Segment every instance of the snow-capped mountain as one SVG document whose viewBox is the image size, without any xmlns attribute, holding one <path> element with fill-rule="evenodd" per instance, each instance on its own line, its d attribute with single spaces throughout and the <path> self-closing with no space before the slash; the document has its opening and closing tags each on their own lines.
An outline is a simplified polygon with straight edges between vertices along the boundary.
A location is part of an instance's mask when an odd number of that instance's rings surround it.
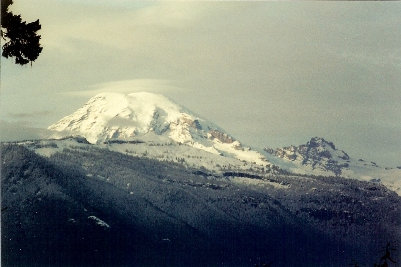
<svg viewBox="0 0 401 267">
<path fill-rule="evenodd" d="M 322 138 L 314 137 L 305 144 L 298 146 L 290 146 L 276 149 L 266 148 L 260 151 L 246 147 L 215 124 L 203 119 L 165 97 L 157 94 L 141 92 L 128 94 L 114 93 L 102 93 L 93 97 L 81 108 L 52 125 L 48 129 L 53 131 L 53 137 L 82 136 L 90 142 L 117 152 L 124 153 L 134 156 L 140 156 L 182 163 L 189 166 L 218 171 L 229 169 L 267 171 L 282 169 L 293 173 L 354 178 L 365 181 L 380 182 L 401 195 L 401 169 L 380 167 L 376 163 L 352 158 L 345 152 L 336 148 L 334 144 Z M 56 149 L 42 148 L 37 151 L 44 155 L 54 153 Z"/>
<path fill-rule="evenodd" d="M 85 137 L 91 144 L 100 144 L 110 142 L 114 140 L 126 140 L 124 141 L 143 139 L 172 141 L 178 144 L 183 144 L 215 154 L 234 158 L 248 162 L 253 162 L 260 165 L 268 165 L 269 163 L 261 153 L 244 146 L 220 128 L 212 123 L 200 118 L 162 95 L 144 92 L 127 94 L 115 93 L 102 93 L 93 97 L 81 108 L 52 125 L 47 129 L 58 132 L 58 136 L 76 135 Z"/>
<path fill-rule="evenodd" d="M 361 180 L 375 182 L 380 182 L 401 194 L 401 170 L 397 168 L 387 168 L 377 165 L 375 162 L 352 158 L 344 151 L 336 148 L 334 144 L 331 142 L 319 137 L 314 137 L 305 144 L 297 146 L 292 145 L 287 147 L 274 149 L 268 148 L 263 149 L 270 155 L 269 158 L 273 156 L 282 160 L 274 162 L 282 168 L 294 173 L 305 174 L 310 174 L 328 176 L 340 176 L 348 178 L 355 178 Z"/>
</svg>

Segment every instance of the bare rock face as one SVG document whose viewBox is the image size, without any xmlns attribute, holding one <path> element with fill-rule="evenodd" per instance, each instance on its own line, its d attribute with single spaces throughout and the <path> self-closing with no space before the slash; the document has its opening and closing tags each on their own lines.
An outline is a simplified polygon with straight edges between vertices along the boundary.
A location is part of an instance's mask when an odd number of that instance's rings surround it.
<svg viewBox="0 0 401 267">
<path fill-rule="evenodd" d="M 221 142 L 224 143 L 230 144 L 234 142 L 235 140 L 231 137 L 225 133 L 221 132 L 217 130 L 212 130 L 208 132 L 210 134 L 212 138 L 215 138 Z"/>
<path fill-rule="evenodd" d="M 305 144 L 298 146 L 293 146 L 293 145 L 283 148 L 279 148 L 275 150 L 271 149 L 265 149 L 265 151 L 280 158 L 290 161 L 294 162 L 311 167 L 313 169 L 318 169 L 329 172 L 337 176 L 342 174 L 343 168 L 347 168 L 349 165 L 349 160 L 350 158 L 347 153 L 341 150 L 337 150 L 334 144 L 331 142 L 319 137 L 314 137 Z"/>
<path fill-rule="evenodd" d="M 180 120 L 184 123 L 193 128 L 197 130 L 202 130 L 201 124 L 200 123 L 198 119 L 193 119 L 186 117 L 182 117 Z"/>
</svg>

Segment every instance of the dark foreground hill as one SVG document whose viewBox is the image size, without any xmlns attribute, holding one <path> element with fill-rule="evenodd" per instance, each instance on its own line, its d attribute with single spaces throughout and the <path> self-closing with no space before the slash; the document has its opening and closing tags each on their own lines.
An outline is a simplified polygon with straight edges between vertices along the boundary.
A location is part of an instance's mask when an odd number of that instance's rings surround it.
<svg viewBox="0 0 401 267">
<path fill-rule="evenodd" d="M 180 165 L 133 157 L 97 148 L 93 146 L 66 149 L 47 158 L 42 157 L 19 145 L 2 145 L 1 172 L 2 194 L 2 266 L 253 266 L 257 263 L 267 263 L 272 262 L 272 266 L 347 266 L 353 262 L 372 266 L 380 257 L 380 250 L 389 242 L 400 246 L 401 220 L 401 197 L 378 184 L 333 177 L 279 176 L 267 176 L 234 172 L 218 175 L 199 170 L 184 168 Z"/>
</svg>

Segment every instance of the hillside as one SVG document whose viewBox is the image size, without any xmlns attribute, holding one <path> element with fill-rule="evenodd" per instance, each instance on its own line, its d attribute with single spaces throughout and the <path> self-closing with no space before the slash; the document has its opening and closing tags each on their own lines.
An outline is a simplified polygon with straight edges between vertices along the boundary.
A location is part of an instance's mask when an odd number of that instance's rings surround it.
<svg viewBox="0 0 401 267">
<path fill-rule="evenodd" d="M 214 173 L 173 163 L 135 157 L 103 149 L 79 139 L 70 139 L 68 147 L 63 141 L 52 140 L 53 146 L 65 146 L 62 150 L 52 154 L 47 158 L 37 155 L 23 146 L 10 144 L 2 146 L 2 205 L 5 210 L 2 214 L 2 264 L 6 266 L 12 263 L 26 264 L 36 262 L 40 265 L 53 265 L 59 261 L 75 265 L 95 266 L 151 265 L 200 266 L 211 265 L 252 266 L 258 262 L 273 262 L 275 266 L 344 266 L 354 261 L 373 263 L 378 257 L 378 252 L 388 241 L 399 245 L 401 229 L 400 197 L 379 184 L 333 177 L 275 175 L 259 173 L 233 172 Z"/>
</svg>

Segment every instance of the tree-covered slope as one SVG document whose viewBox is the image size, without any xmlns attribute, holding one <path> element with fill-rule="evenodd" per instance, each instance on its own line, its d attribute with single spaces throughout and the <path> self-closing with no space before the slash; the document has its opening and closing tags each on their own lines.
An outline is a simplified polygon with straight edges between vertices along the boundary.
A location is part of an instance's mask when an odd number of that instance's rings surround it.
<svg viewBox="0 0 401 267">
<path fill-rule="evenodd" d="M 251 266 L 259 262 L 272 262 L 274 266 L 345 266 L 354 260 L 372 264 L 378 257 L 380 248 L 388 242 L 400 242 L 400 199 L 396 194 L 377 184 L 337 178 L 298 176 L 269 176 L 244 173 L 230 172 L 220 175 L 201 170 L 185 168 L 177 164 L 129 156 L 99 148 L 88 144 L 65 149 L 46 158 L 40 156 L 19 145 L 2 145 L 1 173 L 2 178 L 2 262 L 4 266 L 26 265 L 35 266 L 88 266 L 92 265 L 101 266 L 214 266 L 218 265 L 239 266 Z"/>
</svg>

